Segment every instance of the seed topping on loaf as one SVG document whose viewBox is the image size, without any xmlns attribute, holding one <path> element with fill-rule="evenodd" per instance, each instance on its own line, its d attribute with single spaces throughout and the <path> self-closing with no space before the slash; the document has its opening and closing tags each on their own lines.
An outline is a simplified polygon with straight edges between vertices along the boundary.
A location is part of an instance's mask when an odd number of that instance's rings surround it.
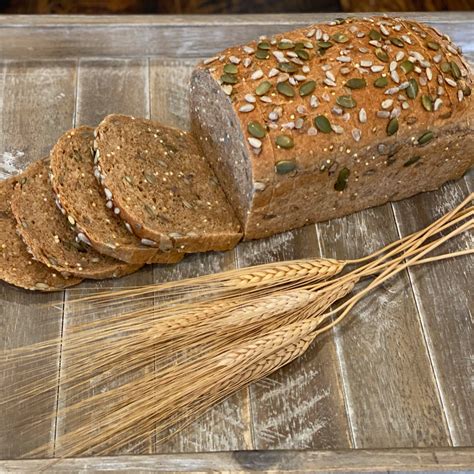
<svg viewBox="0 0 474 474">
<path fill-rule="evenodd" d="M 321 172 L 331 169 L 331 159 L 323 157 L 334 150 L 352 155 L 356 161 L 369 141 L 394 139 L 400 132 L 412 134 L 413 156 L 405 162 L 404 167 L 419 164 L 422 154 L 418 149 L 436 137 L 436 130 L 442 121 L 450 118 L 454 111 L 469 106 L 461 103 L 471 96 L 472 80 L 469 68 L 450 38 L 433 28 L 400 18 L 376 17 L 360 19 L 352 18 L 337 19 L 326 24 L 302 29 L 287 35 L 265 37 L 241 47 L 228 49 L 222 54 L 204 61 L 201 67 L 207 69 L 219 83 L 246 124 L 246 138 L 249 150 L 256 155 L 261 155 L 269 146 L 274 157 L 274 175 L 291 175 L 298 172 L 300 143 L 307 143 L 301 136 L 313 136 L 315 152 L 319 141 L 324 144 L 315 156 L 315 165 Z M 335 175 L 334 190 L 343 192 L 351 176 L 350 168 L 344 167 Z M 420 130 L 420 114 L 430 114 L 427 129 Z M 368 112 L 365 104 L 379 104 Z M 329 145 L 324 137 L 328 135 L 335 137 Z M 309 152 L 301 145 L 301 154 Z M 385 165 L 391 165 L 388 157 Z"/>
</svg>

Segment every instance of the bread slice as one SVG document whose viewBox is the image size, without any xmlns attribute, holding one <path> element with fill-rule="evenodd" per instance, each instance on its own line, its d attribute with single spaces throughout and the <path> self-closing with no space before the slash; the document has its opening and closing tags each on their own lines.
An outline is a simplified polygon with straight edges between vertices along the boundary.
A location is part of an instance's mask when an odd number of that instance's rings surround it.
<svg viewBox="0 0 474 474">
<path fill-rule="evenodd" d="M 97 128 L 94 146 L 97 151 L 97 173 L 111 206 L 132 228 L 135 234 L 148 241 L 155 242 L 163 249 L 173 248 L 183 252 L 200 252 L 212 250 L 227 250 L 233 248 L 241 238 L 240 226 L 233 210 L 193 136 L 189 133 L 148 120 L 119 115 L 109 115 Z"/>
<path fill-rule="evenodd" d="M 67 278 L 63 276 L 58 272 L 49 268 L 41 263 L 34 260 L 16 231 L 16 221 L 11 211 L 10 204 L 16 182 L 23 180 L 21 175 L 0 181 L 0 279 L 19 287 L 31 290 L 50 291 L 56 291 L 79 283 L 82 279 L 71 277 Z"/>
<path fill-rule="evenodd" d="M 101 253 L 129 263 L 175 263 L 183 259 L 183 254 L 171 251 L 163 252 L 157 247 L 145 246 L 126 226 L 130 227 L 106 205 L 102 188 L 94 176 L 93 146 L 93 128 L 84 126 L 68 131 L 61 137 L 53 148 L 50 155 L 50 163 L 51 173 L 50 178 L 53 189 L 64 212 L 76 223 L 75 228 L 81 241 L 88 244 Z"/>
<path fill-rule="evenodd" d="M 141 265 L 125 263 L 100 254 L 86 244 L 76 241 L 76 234 L 73 228 L 74 223 L 72 218 L 67 219 L 58 208 L 55 203 L 55 197 L 48 178 L 49 168 L 49 159 L 44 159 L 31 164 L 24 173 L 21 181 L 16 185 L 11 202 L 12 211 L 17 221 L 17 228 L 21 236 L 37 260 L 58 271 L 80 277 L 96 279 L 111 277 L 118 277 L 132 272 L 138 269 Z"/>
</svg>

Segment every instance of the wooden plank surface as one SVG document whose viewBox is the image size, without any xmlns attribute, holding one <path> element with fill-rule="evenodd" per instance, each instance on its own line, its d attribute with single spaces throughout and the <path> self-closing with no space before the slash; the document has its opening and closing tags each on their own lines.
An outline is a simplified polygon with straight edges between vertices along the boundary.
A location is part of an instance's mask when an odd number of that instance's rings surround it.
<svg viewBox="0 0 474 474">
<path fill-rule="evenodd" d="M 449 261 L 442 261 L 425 266 L 412 268 L 409 272 L 422 329 L 440 396 L 443 406 L 451 439 L 455 446 L 474 445 L 474 402 L 472 390 L 472 379 L 466 374 L 472 374 L 473 332 L 473 323 L 474 294 L 469 290 L 474 280 L 474 267 L 472 258 L 468 256 Z M 460 202 L 468 193 L 467 181 L 473 184 L 472 173 L 470 178 L 447 184 L 437 191 L 416 196 L 411 199 L 392 204 L 401 236 L 405 235 L 424 227 Z M 474 247 L 474 232 L 464 234 L 454 241 L 448 243 L 437 251 L 438 254 Z"/>
<path fill-rule="evenodd" d="M 433 449 L 352 450 L 310 451 L 249 451 L 211 453 L 132 456 L 74 458 L 59 460 L 53 465 L 47 460 L 0 461 L 0 469 L 4 472 L 37 472 L 45 468 L 51 473 L 90 472 L 129 472 L 133 473 L 176 472 L 263 472 L 270 473 L 281 472 L 340 473 L 358 473 L 362 472 L 395 473 L 417 472 L 430 473 L 442 470 L 471 472 L 474 461 L 474 448 L 431 448 Z"/>
<path fill-rule="evenodd" d="M 173 455 L 74 460 L 61 461 L 53 468 L 60 472 L 83 469 L 172 471 L 217 469 L 322 471 L 351 469 L 380 471 L 403 470 L 469 469 L 474 467 L 473 449 L 443 449 L 439 446 L 471 446 L 474 436 L 472 390 L 468 375 L 472 370 L 472 257 L 413 269 L 386 285 L 358 305 L 344 325 L 317 341 L 303 357 L 271 377 L 235 395 L 167 443 L 156 447 L 153 439 L 142 440 L 148 453 L 169 452 Z M 106 113 L 119 112 L 156 118 L 174 126 L 188 128 L 187 82 L 194 63 L 229 44 L 238 43 L 261 34 L 284 31 L 335 15 L 309 15 L 155 17 L 0 17 L 0 58 L 80 58 L 78 76 L 75 61 L 0 62 L 0 178 L 46 153 L 62 131 L 72 125 L 73 110 L 77 123 L 96 124 Z M 113 284 L 141 284 L 203 274 L 260 262 L 320 255 L 344 258 L 359 256 L 430 222 L 474 188 L 472 174 L 463 181 L 445 186 L 443 190 L 353 215 L 330 223 L 310 227 L 257 242 L 241 244 L 235 252 L 189 256 L 175 267 L 154 266 Z M 0 283 L 0 350 L 67 333 L 71 316 L 67 309 L 63 328 L 60 311 L 48 314 L 38 306 L 59 297 L 31 294 Z M 57 393 L 50 393 L 41 406 L 15 408 L 0 412 L 0 458 L 16 458 L 38 445 L 51 444 L 47 455 L 53 455 L 54 421 L 19 432 L 12 426 L 29 414 L 54 414 Z M 474 59 L 474 12 L 414 15 L 448 33 L 463 46 L 469 59 Z M 39 461 L 0 462 L 0 471 L 34 471 L 46 466 Z M 40 369 L 49 377 L 58 377 L 59 356 Z M 179 452 L 262 449 L 268 451 L 183 455 Z M 0 395 L 16 377 L 12 371 L 2 374 Z M 332 449 L 324 452 L 273 451 L 280 448 Z M 386 451 L 337 451 L 346 448 L 391 448 Z M 472 240 L 458 239 L 449 249 L 465 248 Z M 430 446 L 436 449 L 397 451 L 396 447 Z M 61 359 L 61 372 L 67 371 L 68 361 Z M 67 428 L 67 420 L 62 420 L 57 433 Z M 137 446 L 127 448 L 127 453 L 139 452 Z"/>
<path fill-rule="evenodd" d="M 156 452 L 183 452 L 249 449 L 254 448 L 251 436 L 251 425 L 248 389 L 243 389 L 212 409 L 198 420 L 167 442 L 156 446 Z M 189 129 L 188 87 L 194 61 L 162 60 L 150 60 L 150 82 L 151 118 L 173 126 Z M 159 282 L 176 280 L 233 269 L 236 265 L 235 251 L 227 252 L 210 252 L 186 256 L 181 263 L 171 266 L 154 266 L 154 281 Z"/>
<path fill-rule="evenodd" d="M 161 16 L 157 15 L 137 16 L 22 16 L 8 15 L 0 16 L 0 57 L 7 59 L 30 58 L 40 56 L 44 58 L 71 57 L 133 57 L 156 56 L 174 58 L 205 57 L 227 47 L 253 39 L 262 34 L 271 34 L 286 31 L 317 22 L 333 20 L 337 16 L 349 15 L 342 13 L 322 13 L 300 14 L 280 14 Z M 429 22 L 453 37 L 456 42 L 463 42 L 467 50 L 474 51 L 474 32 L 471 26 L 474 16 L 474 12 L 441 12 L 439 13 L 413 13 L 395 14 Z M 355 16 L 369 16 L 370 13 L 356 13 Z"/>
<path fill-rule="evenodd" d="M 253 429 L 256 449 L 330 449 L 352 447 L 339 377 L 339 371 L 333 338 L 324 337 L 316 341 L 303 356 L 271 376 L 253 384 L 250 389 L 253 419 Z M 242 243 L 237 247 L 239 266 L 247 266 L 281 260 L 289 260 L 316 256 L 320 255 L 314 226 L 309 226 L 302 229 L 277 235 L 267 239 Z"/>
<path fill-rule="evenodd" d="M 54 144 L 62 128 L 72 125 L 74 109 L 75 62 L 45 62 L 41 63 L 9 63 L 5 69 L 5 80 L 0 92 L 2 99 L 0 145 L 0 155 L 4 174 L 15 174 L 31 162 L 48 155 L 50 147 Z M 62 293 L 50 295 L 31 293 L 0 282 L 0 350 L 31 344 L 46 339 L 59 337 L 62 321 L 62 307 L 48 309 L 43 305 L 62 300 Z M 0 413 L 1 426 L 0 433 L 0 458 L 21 456 L 31 450 L 48 444 L 47 454 L 51 455 L 55 423 L 43 417 L 54 413 L 57 395 L 53 389 L 32 406 L 24 403 L 2 406 Z M 17 365 L 14 370 L 3 371 L 0 387 L 0 397 L 9 394 L 9 386 L 14 382 L 22 384 L 34 381 L 39 375 L 44 379 L 58 379 L 58 356 L 46 362 L 39 364 L 32 373 L 20 379 L 17 373 L 21 368 Z M 28 419 L 43 416 L 41 423 L 33 425 Z M 23 425 L 22 430 L 16 425 Z"/>
<path fill-rule="evenodd" d="M 144 60 L 128 60 L 112 59 L 107 61 L 101 60 L 86 60 L 79 62 L 78 73 L 75 125 L 97 125 L 105 115 L 115 112 L 138 116 L 149 116 L 148 62 Z M 83 283 L 79 291 L 75 288 L 66 291 L 64 318 L 64 344 L 67 345 L 68 328 L 72 324 L 94 320 L 96 316 L 90 312 L 78 317 L 72 314 L 68 303 L 71 298 L 77 298 L 88 293 L 91 288 L 97 289 L 102 287 L 119 288 L 151 284 L 153 280 L 153 266 L 147 266 L 133 274 L 116 280 L 110 279 L 98 282 L 91 281 Z M 143 452 L 152 453 L 152 438 L 137 439 L 133 444 L 123 449 L 128 453 Z M 56 455 L 61 456 L 60 435 L 70 431 L 73 427 L 66 416 L 58 420 Z M 84 396 L 89 396 L 107 388 L 111 384 L 105 384 L 99 380 L 95 383 L 91 382 L 90 387 Z M 65 408 L 69 404 L 64 391 L 60 389 L 59 398 L 59 408 Z M 61 359 L 61 376 L 66 375 L 70 361 L 64 355 Z M 86 304 L 73 306 L 76 311 L 82 311 L 87 309 Z M 113 314 L 113 309 L 102 313 L 103 317 Z M 143 370 L 154 370 L 152 366 Z M 121 382 L 127 381 L 125 376 Z"/>
<path fill-rule="evenodd" d="M 347 411 L 355 448 L 379 447 L 436 446 L 446 446 L 451 444 L 419 321 L 417 310 L 406 273 L 402 273 L 394 279 L 388 281 L 364 298 L 341 325 L 334 328 L 334 334 L 342 375 Z M 358 258 L 378 249 L 382 243 L 397 240 L 397 231 L 390 206 L 386 205 L 316 225 L 323 254 L 329 257 L 343 259 Z"/>
</svg>

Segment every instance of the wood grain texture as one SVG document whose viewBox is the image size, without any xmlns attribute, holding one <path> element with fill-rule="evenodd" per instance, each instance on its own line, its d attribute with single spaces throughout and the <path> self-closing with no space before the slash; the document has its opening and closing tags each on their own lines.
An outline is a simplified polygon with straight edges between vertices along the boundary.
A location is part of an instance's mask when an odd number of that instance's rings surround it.
<svg viewBox="0 0 474 474">
<path fill-rule="evenodd" d="M 474 257 L 470 255 L 450 261 L 441 261 L 427 266 L 411 268 L 409 272 L 414 291 L 414 296 L 420 316 L 422 328 L 438 388 L 444 409 L 451 438 L 455 446 L 474 445 L 474 400 L 472 396 L 472 379 L 466 375 L 472 373 L 473 337 L 473 319 L 474 297 L 471 286 L 474 279 Z M 419 195 L 392 205 L 395 213 L 400 234 L 405 235 L 415 231 L 436 219 L 463 200 L 468 193 L 468 182 L 473 183 L 472 172 L 470 178 L 445 185 L 438 191 Z M 470 231 L 437 250 L 437 254 L 474 247 L 474 232 Z"/>
<path fill-rule="evenodd" d="M 252 449 L 250 412 L 248 390 L 243 389 L 212 409 L 198 420 L 165 443 L 156 445 L 157 452 L 184 452 Z M 152 60 L 150 64 L 150 82 L 151 118 L 176 127 L 189 128 L 188 89 L 190 77 L 194 61 L 182 61 Z M 155 265 L 154 270 L 154 278 L 155 282 L 170 281 L 233 269 L 236 265 L 235 251 L 227 252 L 210 252 L 185 256 L 184 260 L 176 265 L 170 266 Z"/>
<path fill-rule="evenodd" d="M 74 89 L 76 68 L 74 62 L 44 62 L 40 63 L 11 63 L 6 66 L 3 86 L 0 90 L 2 108 L 1 112 L 0 157 L 3 173 L 15 174 L 31 162 L 47 155 L 61 128 L 72 125 L 74 108 Z M 26 345 L 59 336 L 62 322 L 62 293 L 48 295 L 31 293 L 0 282 L 0 350 Z M 2 407 L 0 413 L 0 457 L 19 457 L 40 446 L 47 446 L 45 454 L 52 455 L 52 443 L 55 426 L 54 420 L 50 421 L 44 417 L 55 413 L 57 390 L 51 390 L 33 406 L 20 403 Z M 15 382 L 19 384 L 30 383 L 40 378 L 56 380 L 58 375 L 58 355 L 48 361 L 39 363 L 33 372 L 20 378 L 18 374 L 21 366 L 16 366 L 16 370 L 6 370 L 0 367 L 0 396 L 7 396 L 9 387 Z M 28 421 L 36 416 L 43 416 L 43 421 L 34 425 Z M 57 309 L 44 306 L 54 301 L 60 303 Z M 56 113 L 49 113 L 53 107 Z M 23 423 L 23 429 L 17 429 Z"/>
<path fill-rule="evenodd" d="M 226 47 L 252 40 L 262 34 L 272 34 L 286 31 L 317 22 L 333 20 L 335 16 L 344 16 L 348 14 L 319 13 L 315 14 L 221 15 L 165 16 L 152 15 L 146 16 L 124 16 L 120 17 L 104 16 L 0 16 L 0 57 L 7 59 L 30 58 L 40 56 L 44 58 L 71 57 L 131 57 L 142 58 L 146 56 L 181 58 L 210 56 Z M 474 51 L 474 30 L 469 28 L 474 17 L 474 12 L 444 12 L 440 13 L 398 14 L 430 23 L 451 36 L 457 42 L 464 43 L 465 50 Z M 366 13 L 358 16 L 370 15 Z"/>
<path fill-rule="evenodd" d="M 418 317 L 417 310 L 407 274 L 403 273 L 374 290 L 360 302 L 341 325 L 335 327 L 334 335 L 342 373 L 347 411 L 355 447 L 360 448 L 372 447 L 447 446 L 451 441 L 445 425 L 445 421 Z M 360 257 L 381 247 L 383 243 L 396 240 L 397 234 L 394 220 L 390 206 L 385 205 L 317 225 L 318 233 L 323 254 L 330 257 L 343 259 Z"/>
<path fill-rule="evenodd" d="M 95 125 L 106 115 L 114 112 L 140 116 L 149 116 L 149 110 L 148 65 L 146 60 L 116 60 L 100 61 L 88 60 L 79 62 L 78 73 L 75 124 Z M 71 298 L 77 298 L 86 294 L 92 289 L 99 289 L 103 287 L 118 288 L 130 286 L 138 286 L 150 284 L 153 280 L 153 270 L 152 266 L 146 266 L 134 274 L 115 280 L 110 279 L 99 282 L 86 282 L 81 285 L 81 290 L 75 289 L 66 290 L 65 312 L 63 333 L 64 347 L 68 344 L 68 329 L 71 325 L 96 319 L 95 313 L 88 313 L 79 317 L 72 313 L 68 303 Z M 66 416 L 59 418 L 56 445 L 56 455 L 60 456 L 62 452 L 60 435 L 70 431 L 73 427 Z M 128 453 L 144 452 L 151 453 L 152 438 L 139 439 L 124 450 Z M 103 383 L 99 380 L 95 380 L 91 384 L 87 394 L 91 395 L 105 389 L 108 385 Z M 61 377 L 67 373 L 70 362 L 64 354 L 61 358 Z M 64 408 L 68 406 L 65 390 L 60 390 L 59 397 L 59 407 Z M 105 311 L 100 315 L 105 317 L 113 315 L 113 311 Z M 84 305 L 74 307 L 82 311 L 88 308 Z M 154 370 L 151 366 L 145 370 Z"/>
<path fill-rule="evenodd" d="M 474 448 L 431 448 L 433 449 L 352 450 L 310 451 L 244 451 L 229 453 L 169 454 L 160 455 L 74 458 L 59 460 L 51 466 L 48 460 L 0 461 L 0 469 L 4 472 L 37 472 L 41 469 L 48 467 L 47 472 L 54 473 L 87 472 L 127 472 L 140 473 L 169 472 L 241 472 L 266 472 L 270 473 L 281 472 L 340 473 L 375 472 L 387 474 L 413 472 L 433 473 L 443 470 L 470 472 L 474 462 Z"/>
<path fill-rule="evenodd" d="M 339 370 L 333 338 L 325 337 L 316 341 L 303 356 L 269 377 L 253 384 L 250 388 L 255 444 L 256 449 L 330 449 L 351 447 L 351 444 L 339 378 Z M 275 261 L 320 256 L 314 225 L 299 230 L 282 234 L 266 239 L 242 243 L 237 247 L 239 267 Z"/>
</svg>

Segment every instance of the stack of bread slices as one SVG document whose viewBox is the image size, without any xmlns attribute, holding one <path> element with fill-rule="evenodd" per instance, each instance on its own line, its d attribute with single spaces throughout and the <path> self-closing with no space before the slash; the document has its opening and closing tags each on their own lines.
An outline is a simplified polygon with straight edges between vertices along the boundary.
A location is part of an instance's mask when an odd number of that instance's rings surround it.
<svg viewBox="0 0 474 474">
<path fill-rule="evenodd" d="M 215 176 L 201 152 L 192 134 L 143 119 L 119 115 L 109 115 L 95 129 L 85 126 L 70 130 L 60 137 L 48 157 L 32 163 L 22 174 L 0 182 L 0 246 L 0 278 L 11 284 L 31 290 L 54 291 L 79 283 L 83 278 L 100 279 L 126 275 L 149 263 L 171 264 L 180 261 L 186 253 L 232 249 L 241 238 L 240 225 Z"/>
</svg>

